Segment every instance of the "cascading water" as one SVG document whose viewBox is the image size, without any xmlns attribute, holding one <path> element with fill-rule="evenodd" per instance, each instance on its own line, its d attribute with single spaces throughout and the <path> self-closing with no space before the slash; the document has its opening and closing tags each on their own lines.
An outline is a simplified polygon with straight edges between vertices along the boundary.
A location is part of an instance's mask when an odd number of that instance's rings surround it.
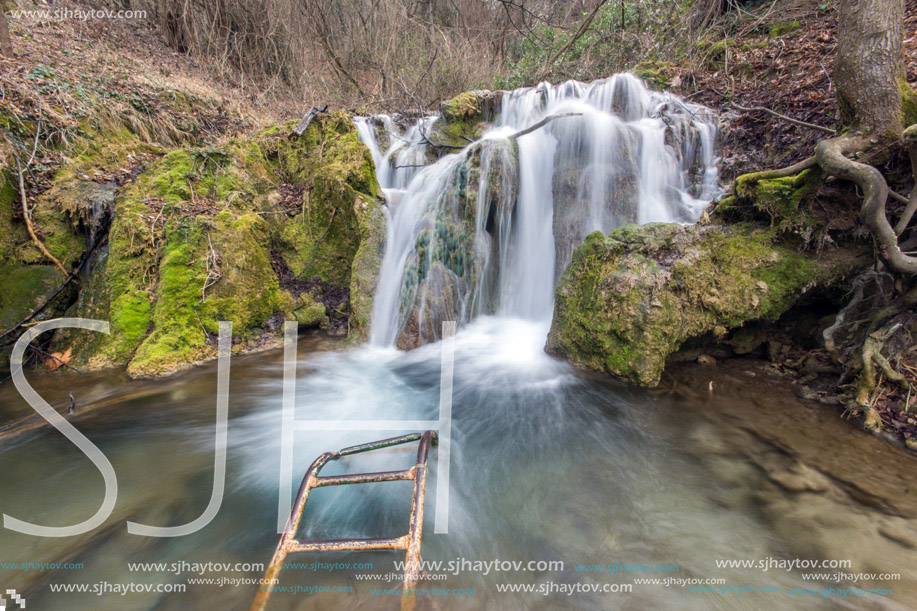
<svg viewBox="0 0 917 611">
<path fill-rule="evenodd" d="M 388 235 L 374 309 L 371 343 L 409 348 L 437 339 L 442 320 L 466 321 L 484 313 L 540 321 L 550 320 L 556 281 L 569 262 L 574 248 L 592 231 L 608 232 L 629 222 L 693 222 L 719 190 L 715 158 L 716 121 L 706 108 L 684 102 L 671 94 L 649 91 L 634 75 L 622 74 L 588 84 L 572 81 L 556 86 L 546 84 L 504 93 L 495 119 L 479 140 L 454 153 L 437 158 L 429 134 L 441 117 L 422 117 L 406 127 L 388 115 L 357 119 L 359 134 L 371 151 L 388 205 Z M 540 128 L 520 136 L 514 135 L 548 117 L 556 117 Z"/>
</svg>

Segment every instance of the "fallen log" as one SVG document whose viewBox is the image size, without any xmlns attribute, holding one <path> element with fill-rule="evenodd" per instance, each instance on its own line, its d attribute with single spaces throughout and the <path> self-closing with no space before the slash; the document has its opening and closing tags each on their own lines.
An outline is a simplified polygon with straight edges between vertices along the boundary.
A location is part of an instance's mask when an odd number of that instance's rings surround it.
<svg viewBox="0 0 917 611">
<path fill-rule="evenodd" d="M 292 131 L 290 135 L 292 137 L 301 137 L 305 132 L 311 122 L 318 114 L 327 112 L 328 107 L 327 105 L 320 108 L 312 106 L 299 123 Z"/>
</svg>

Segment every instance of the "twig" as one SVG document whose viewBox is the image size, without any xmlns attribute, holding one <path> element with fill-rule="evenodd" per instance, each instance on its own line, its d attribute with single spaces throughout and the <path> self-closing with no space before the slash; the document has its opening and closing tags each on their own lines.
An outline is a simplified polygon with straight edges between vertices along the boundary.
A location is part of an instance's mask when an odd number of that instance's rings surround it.
<svg viewBox="0 0 917 611">
<path fill-rule="evenodd" d="M 767 108 L 761 107 L 744 107 L 734 102 L 730 102 L 731 106 L 743 112 L 763 112 L 774 117 L 778 118 L 798 126 L 805 127 L 835 136 L 837 132 L 833 129 L 792 118 Z"/>
<path fill-rule="evenodd" d="M 77 373 L 82 374 L 83 372 L 76 368 L 72 366 L 68 363 L 55 355 L 44 350 L 30 343 L 28 346 L 28 348 L 36 352 L 56 361 L 60 363 L 60 365 L 72 370 Z"/>
<path fill-rule="evenodd" d="M 555 119 L 582 115 L 582 113 L 563 113 L 557 114 L 549 115 L 532 125 L 507 137 L 507 139 L 517 139 L 534 131 L 541 128 L 549 122 Z"/>
<path fill-rule="evenodd" d="M 58 259 L 51 254 L 36 234 L 32 223 L 29 211 L 23 174 L 24 171 L 17 157 L 18 178 L 24 218 L 26 223 L 27 229 L 34 243 L 45 256 L 52 261 L 55 266 L 66 276 L 69 275 L 67 271 Z"/>
</svg>

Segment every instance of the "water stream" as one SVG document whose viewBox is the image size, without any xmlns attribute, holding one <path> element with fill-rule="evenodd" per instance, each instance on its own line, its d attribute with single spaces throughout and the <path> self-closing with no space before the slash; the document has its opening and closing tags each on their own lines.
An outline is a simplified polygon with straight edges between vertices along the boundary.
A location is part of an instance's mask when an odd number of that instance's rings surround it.
<svg viewBox="0 0 917 611">
<path fill-rule="evenodd" d="M 727 370 L 685 371 L 683 378 L 696 381 L 697 400 L 652 396 L 576 370 L 544 355 L 540 340 L 546 329 L 531 321 L 482 317 L 468 325 L 456 339 L 454 434 L 449 534 L 435 535 L 432 526 L 436 455 L 432 456 L 423 552 L 425 560 L 563 561 L 564 570 L 451 574 L 421 586 L 475 589 L 474 596 L 436 597 L 436 609 L 908 609 L 917 595 L 917 471 L 914 458 L 849 426 L 830 408 L 803 406 L 780 383 Z M 121 489 L 114 515 L 94 534 L 70 539 L 43 539 L 3 531 L 0 553 L 5 562 L 79 562 L 84 569 L 24 572 L 0 569 L 2 583 L 25 593 L 32 609 L 247 609 L 258 586 L 188 586 L 187 592 L 95 596 L 51 593 L 49 584 L 178 583 L 200 576 L 190 570 L 134 572 L 127 563 L 265 563 L 274 548 L 279 469 L 282 355 L 277 352 L 233 358 L 227 491 L 218 517 L 199 533 L 175 539 L 153 539 L 127 534 L 125 521 L 174 526 L 196 518 L 207 504 L 212 482 L 215 370 L 213 364 L 160 382 L 129 381 L 110 374 L 29 375 L 34 385 L 55 406 L 66 406 L 71 388 L 81 404 L 73 422 L 112 459 Z M 299 365 L 297 418 L 433 418 L 439 391 L 439 344 L 408 352 L 375 347 L 334 351 L 328 340 L 303 340 Z M 76 448 L 52 430 L 36 429 L 2 441 L 0 456 L 0 511 L 41 524 L 62 525 L 85 519 L 96 510 L 103 490 L 100 474 Z M 394 536 L 407 530 L 409 484 L 385 483 L 342 489 L 319 489 L 310 501 L 302 537 Z M 355 574 L 390 574 L 400 553 L 303 555 L 301 562 L 371 562 L 372 568 L 336 571 L 288 569 L 281 584 L 353 587 L 354 593 L 274 594 L 272 609 L 396 609 L 397 602 L 370 592 L 397 582 L 356 580 Z M 790 596 L 789 587 L 839 587 L 837 583 L 804 581 L 800 570 L 718 569 L 715 561 L 770 558 L 850 559 L 850 572 L 901 573 L 901 580 L 844 584 L 894 590 L 884 597 Z M 644 577 L 721 578 L 730 586 L 782 588 L 774 593 L 694 593 L 684 587 L 638 584 L 628 593 L 498 593 L 497 584 L 627 584 Z M 296 434 L 295 471 L 299 477 L 318 453 L 368 439 L 365 432 Z M 403 468 L 413 460 L 411 450 L 388 452 L 374 460 L 354 457 L 328 467 L 328 473 Z M 579 572 L 575 564 L 679 565 L 679 572 L 620 574 Z M 0 387 L 0 416 L 9 421 L 30 411 L 7 383 Z M 204 574 L 209 577 L 258 579 L 258 569 Z M 712 405 L 702 394 L 710 378 L 718 390 Z"/>
</svg>

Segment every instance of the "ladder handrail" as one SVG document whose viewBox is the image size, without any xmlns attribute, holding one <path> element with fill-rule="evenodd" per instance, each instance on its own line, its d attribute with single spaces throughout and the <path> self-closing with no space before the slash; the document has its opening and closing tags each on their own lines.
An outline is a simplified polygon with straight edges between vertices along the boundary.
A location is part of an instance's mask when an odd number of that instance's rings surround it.
<svg viewBox="0 0 917 611">
<path fill-rule="evenodd" d="M 347 447 L 335 452 L 325 452 L 313 461 L 303 478 L 279 542 L 251 607 L 251 611 L 263 611 L 271 594 L 270 586 L 280 573 L 283 562 L 288 554 L 315 551 L 347 551 L 392 549 L 406 551 L 405 571 L 403 583 L 402 611 L 413 609 L 414 598 L 405 594 L 416 584 L 420 574 L 420 555 L 426 475 L 426 466 L 430 446 L 437 443 L 438 436 L 435 431 L 429 430 L 422 433 L 413 433 Z M 372 539 L 309 540 L 301 541 L 295 539 L 311 489 L 318 487 L 406 480 L 414 480 L 409 530 L 403 537 Z M 328 462 L 347 456 L 419 441 L 415 465 L 403 471 L 375 472 L 319 477 L 319 472 Z"/>
</svg>

